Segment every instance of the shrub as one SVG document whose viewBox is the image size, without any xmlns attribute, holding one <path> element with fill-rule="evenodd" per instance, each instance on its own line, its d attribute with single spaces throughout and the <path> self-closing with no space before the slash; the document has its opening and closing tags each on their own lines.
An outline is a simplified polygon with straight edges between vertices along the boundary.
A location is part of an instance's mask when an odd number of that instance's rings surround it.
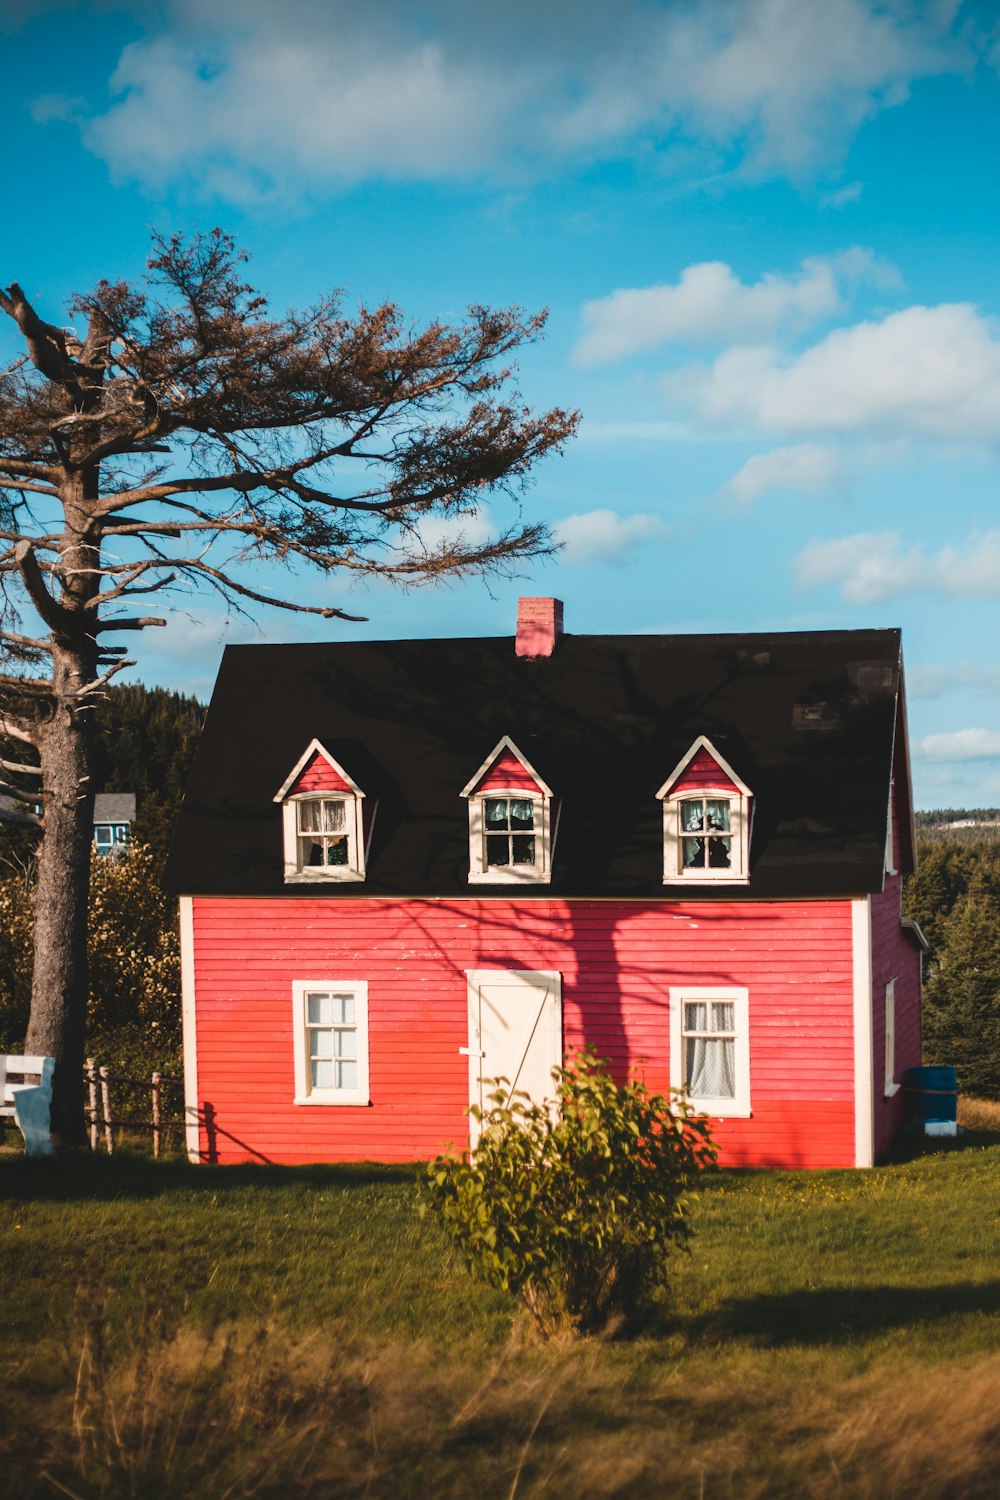
<svg viewBox="0 0 1000 1500">
<path fill-rule="evenodd" d="M 604 1064 L 590 1053 L 580 1053 L 570 1068 L 554 1070 L 556 1109 L 531 1103 L 525 1095 L 501 1090 L 491 1096 L 489 1109 L 469 1111 L 481 1130 L 478 1145 L 466 1156 L 442 1155 L 428 1166 L 422 1207 L 433 1209 L 473 1272 L 494 1286 L 521 1296 L 543 1337 L 562 1329 L 595 1330 L 617 1317 L 633 1318 L 668 1282 L 668 1252 L 688 1238 L 687 1193 L 699 1171 L 716 1157 L 706 1121 L 694 1115 L 684 1098 L 651 1094 L 642 1082 L 616 1085 Z"/>
</svg>

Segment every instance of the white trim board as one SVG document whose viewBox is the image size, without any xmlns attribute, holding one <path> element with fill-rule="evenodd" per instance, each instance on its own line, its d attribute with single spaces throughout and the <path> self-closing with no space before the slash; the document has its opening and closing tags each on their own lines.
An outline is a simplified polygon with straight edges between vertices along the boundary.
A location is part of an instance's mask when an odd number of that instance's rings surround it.
<svg viewBox="0 0 1000 1500">
<path fill-rule="evenodd" d="M 185 1142 L 188 1156 L 191 1161 L 197 1163 L 201 1161 L 198 1086 L 194 949 L 193 902 L 192 896 L 181 896 L 179 902 L 180 955 L 185 1129 Z"/>
<path fill-rule="evenodd" d="M 870 1167 L 874 1164 L 873 998 L 871 932 L 871 897 L 854 897 L 851 903 L 852 935 L 855 1152 L 855 1166 Z"/>
<path fill-rule="evenodd" d="M 464 798 L 474 795 L 479 784 L 487 772 L 504 751 L 509 751 L 519 762 L 536 783 L 540 792 L 547 797 L 553 796 L 551 790 L 542 779 L 528 760 L 509 737 L 504 734 L 459 795 Z"/>
</svg>

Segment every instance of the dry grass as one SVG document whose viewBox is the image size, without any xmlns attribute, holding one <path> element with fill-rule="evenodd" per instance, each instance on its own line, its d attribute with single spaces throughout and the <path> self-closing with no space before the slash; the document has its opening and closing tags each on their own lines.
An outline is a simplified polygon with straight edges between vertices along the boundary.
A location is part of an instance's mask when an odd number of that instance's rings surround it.
<svg viewBox="0 0 1000 1500">
<path fill-rule="evenodd" d="M 1000 1132 L 1000 1102 L 960 1096 L 958 1100 L 957 1118 L 959 1125 L 973 1131 Z"/>
<path fill-rule="evenodd" d="M 280 1497 L 440 1497 L 490 1493 L 511 1499 L 571 1495 L 586 1500 L 669 1493 L 678 1500 L 750 1500 L 807 1495 L 814 1500 L 993 1500 L 1000 1449 L 1000 1356 L 932 1368 L 922 1380 L 884 1365 L 855 1378 L 831 1383 L 806 1361 L 791 1369 L 766 1360 L 706 1377 L 676 1349 L 669 1360 L 653 1345 L 617 1347 L 594 1341 L 539 1350 L 524 1346 L 520 1334 L 472 1381 L 468 1370 L 442 1363 L 426 1345 L 372 1347 L 365 1355 L 341 1356 L 315 1341 L 293 1345 L 264 1328 L 209 1337 L 182 1326 L 170 1332 L 153 1316 L 137 1353 L 113 1357 L 99 1316 L 85 1333 L 73 1389 L 0 1448 L 2 1494 L 24 1500 L 60 1495 L 76 1500 L 194 1500 L 276 1500 Z"/>
<path fill-rule="evenodd" d="M 0 1157 L 0 1262 L 4 1269 L 4 1335 L 0 1343 L 0 1496 L 5 1500 L 298 1500 L 403 1500 L 488 1494 L 502 1500 L 614 1500 L 670 1494 L 673 1500 L 992 1500 L 1000 1467 L 1000 1282 L 995 1251 L 1000 1195 L 1000 1131 L 970 1131 L 959 1138 L 916 1143 L 914 1159 L 865 1172 L 715 1173 L 704 1181 L 691 1256 L 678 1258 L 671 1300 L 637 1339 L 533 1345 L 510 1300 L 470 1281 L 438 1230 L 414 1213 L 414 1173 L 397 1167 L 212 1169 L 118 1158 L 41 1164 Z"/>
</svg>

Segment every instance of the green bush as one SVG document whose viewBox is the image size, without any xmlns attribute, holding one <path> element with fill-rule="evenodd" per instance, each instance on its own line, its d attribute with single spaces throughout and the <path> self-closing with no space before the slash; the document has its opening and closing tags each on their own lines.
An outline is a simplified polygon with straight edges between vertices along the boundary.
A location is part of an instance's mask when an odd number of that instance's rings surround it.
<svg viewBox="0 0 1000 1500">
<path fill-rule="evenodd" d="M 551 1111 L 516 1091 L 506 1103 L 506 1089 L 492 1095 L 489 1109 L 469 1111 L 481 1129 L 478 1145 L 466 1156 L 441 1155 L 427 1168 L 422 1209 L 432 1208 L 474 1273 L 495 1287 L 520 1295 L 544 1337 L 564 1329 L 587 1331 L 601 1328 L 614 1318 L 634 1318 L 668 1282 L 668 1252 L 689 1237 L 687 1193 L 700 1170 L 716 1158 L 707 1121 L 696 1116 L 683 1098 L 652 1095 L 640 1081 L 617 1085 L 602 1062 L 590 1053 L 580 1053 L 570 1068 L 554 1070 L 557 1109 Z"/>
</svg>

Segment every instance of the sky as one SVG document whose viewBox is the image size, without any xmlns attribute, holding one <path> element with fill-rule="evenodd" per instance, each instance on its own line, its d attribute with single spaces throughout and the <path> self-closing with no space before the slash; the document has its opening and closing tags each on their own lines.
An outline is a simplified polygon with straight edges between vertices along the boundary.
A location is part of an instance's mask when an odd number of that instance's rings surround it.
<svg viewBox="0 0 1000 1500">
<path fill-rule="evenodd" d="M 473 302 L 550 309 L 546 339 L 520 358 L 519 387 L 531 407 L 578 407 L 582 426 L 566 453 L 539 465 L 522 513 L 549 522 L 563 550 L 513 579 L 463 581 L 409 592 L 385 584 L 334 593 L 361 625 L 268 613 L 227 621 L 211 599 L 190 599 L 163 630 L 143 633 L 129 678 L 207 697 L 226 641 L 512 634 L 518 594 L 554 594 L 563 600 L 572 633 L 736 632 L 901 626 L 917 806 L 1000 806 L 1000 6 L 951 0 L 533 0 L 385 0 L 367 6 L 324 0 L 0 0 L 0 114 L 5 179 L 0 283 L 21 282 L 43 316 L 60 323 L 72 292 L 143 270 L 151 233 L 226 227 L 252 255 L 251 274 L 276 308 L 307 305 L 337 286 L 349 307 L 393 299 L 414 319 L 459 319 Z M 330 583 L 302 576 L 294 587 L 313 603 L 330 598 Z M 514 518 L 499 501 L 474 526 L 502 526 Z"/>
</svg>

